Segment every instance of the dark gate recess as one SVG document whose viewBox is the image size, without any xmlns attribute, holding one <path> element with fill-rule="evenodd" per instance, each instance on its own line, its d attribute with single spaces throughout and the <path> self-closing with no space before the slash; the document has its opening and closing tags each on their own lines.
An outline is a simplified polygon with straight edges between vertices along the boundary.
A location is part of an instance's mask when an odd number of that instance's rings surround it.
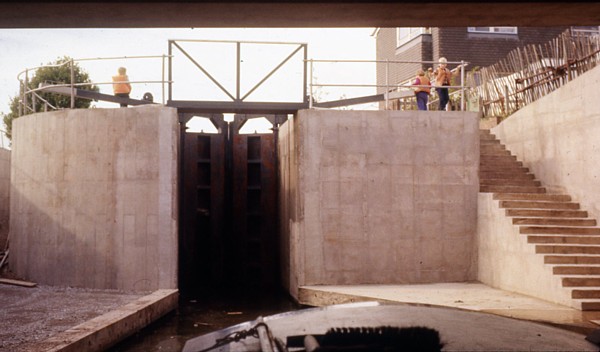
<svg viewBox="0 0 600 352">
<path fill-rule="evenodd" d="M 179 287 L 183 294 L 210 292 L 220 289 L 248 289 L 267 290 L 278 289 L 280 285 L 278 232 L 276 126 L 271 134 L 239 134 L 239 130 L 251 115 L 235 115 L 233 123 L 225 122 L 222 114 L 203 115 L 209 117 L 219 132 L 215 134 L 203 133 L 186 133 L 182 127 L 182 147 L 180 219 Z M 282 116 L 266 116 L 275 126 L 282 121 Z M 181 116 L 183 127 L 191 116 Z"/>
</svg>

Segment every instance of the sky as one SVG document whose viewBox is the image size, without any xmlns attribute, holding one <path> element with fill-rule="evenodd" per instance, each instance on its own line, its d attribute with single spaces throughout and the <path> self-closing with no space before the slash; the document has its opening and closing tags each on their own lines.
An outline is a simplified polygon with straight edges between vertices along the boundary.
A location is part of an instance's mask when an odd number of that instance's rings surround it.
<svg viewBox="0 0 600 352">
<path fill-rule="evenodd" d="M 292 29 L 276 28 L 210 28 L 166 29 L 0 29 L 0 67 L 0 113 L 8 113 L 10 99 L 17 94 L 19 86 L 17 75 L 25 70 L 56 61 L 59 57 L 68 56 L 75 59 L 131 57 L 127 60 L 121 59 L 80 61 L 79 66 L 89 73 L 92 81 L 98 83 L 109 83 L 119 66 L 126 66 L 130 81 L 162 81 L 162 58 L 132 59 L 136 56 L 160 56 L 168 54 L 168 40 L 184 39 L 226 41 L 250 41 L 296 43 L 308 43 L 308 59 L 323 60 L 375 60 L 375 38 L 371 36 L 374 28 L 296 28 Z M 173 100 L 227 100 L 227 96 L 201 73 L 196 66 L 179 51 L 175 50 L 174 67 Z M 181 42 L 182 46 L 229 91 L 235 94 L 235 45 L 223 43 L 201 43 Z M 292 45 L 242 44 L 242 95 L 249 90 L 298 46 Z M 263 101 L 295 101 L 301 99 L 302 54 L 296 54 L 292 59 L 250 96 L 248 100 Z M 312 76 L 316 83 L 327 84 L 375 84 L 375 64 L 315 63 Z M 317 94 L 324 100 L 335 100 L 340 98 L 374 94 L 375 88 L 320 88 Z M 151 92 L 155 102 L 163 102 L 162 85 L 154 83 L 133 84 L 132 98 L 141 99 L 144 93 Z M 99 84 L 102 93 L 112 94 L 112 86 Z M 99 102 L 96 107 L 116 107 L 116 104 Z"/>
</svg>

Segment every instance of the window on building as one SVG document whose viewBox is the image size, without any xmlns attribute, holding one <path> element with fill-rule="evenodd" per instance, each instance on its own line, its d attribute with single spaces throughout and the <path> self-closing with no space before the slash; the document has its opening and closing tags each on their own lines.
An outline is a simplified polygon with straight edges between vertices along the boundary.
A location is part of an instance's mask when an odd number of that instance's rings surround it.
<svg viewBox="0 0 600 352">
<path fill-rule="evenodd" d="M 397 27 L 396 30 L 397 47 L 399 47 L 422 34 L 429 34 L 431 29 L 424 27 Z"/>
<path fill-rule="evenodd" d="M 518 34 L 517 27 L 466 27 L 468 28 L 468 32 L 473 33 L 482 33 L 503 34 Z"/>
<path fill-rule="evenodd" d="M 575 26 L 571 27 L 572 34 L 591 35 L 600 35 L 600 27 L 598 26 Z"/>
</svg>

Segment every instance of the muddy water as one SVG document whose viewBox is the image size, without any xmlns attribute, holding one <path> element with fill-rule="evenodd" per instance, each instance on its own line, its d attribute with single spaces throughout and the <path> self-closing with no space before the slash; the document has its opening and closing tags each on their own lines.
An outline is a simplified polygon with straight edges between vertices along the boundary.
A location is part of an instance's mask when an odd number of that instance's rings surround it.
<svg viewBox="0 0 600 352">
<path fill-rule="evenodd" d="M 290 297 L 282 293 L 273 293 L 261 294 L 253 293 L 235 294 L 220 293 L 208 295 L 198 296 L 181 296 L 178 309 L 157 321 L 109 350 L 114 352 L 119 351 L 137 352 L 166 351 L 181 351 L 186 341 L 191 338 L 243 322 L 253 320 L 260 316 L 266 316 L 283 312 L 307 308 L 294 303 Z"/>
</svg>

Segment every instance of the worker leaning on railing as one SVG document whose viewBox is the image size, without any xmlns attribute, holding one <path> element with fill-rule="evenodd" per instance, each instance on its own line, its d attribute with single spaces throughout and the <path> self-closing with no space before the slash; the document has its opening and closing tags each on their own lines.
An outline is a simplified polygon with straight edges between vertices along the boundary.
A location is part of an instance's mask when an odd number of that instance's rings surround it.
<svg viewBox="0 0 600 352">
<path fill-rule="evenodd" d="M 433 76 L 435 83 L 437 93 L 439 97 L 439 110 L 444 111 L 449 100 L 449 93 L 448 88 L 444 88 L 451 85 L 452 76 L 457 76 L 460 72 L 461 65 L 450 71 L 447 67 L 447 60 L 444 56 L 439 59 L 439 65 L 433 72 Z"/>
<path fill-rule="evenodd" d="M 131 91 L 131 87 L 128 76 L 126 74 L 126 67 L 118 67 L 118 75 L 112 77 L 113 82 L 113 87 L 114 95 L 118 97 L 128 98 Z M 127 107 L 127 104 L 121 102 L 120 107 Z"/>
</svg>

